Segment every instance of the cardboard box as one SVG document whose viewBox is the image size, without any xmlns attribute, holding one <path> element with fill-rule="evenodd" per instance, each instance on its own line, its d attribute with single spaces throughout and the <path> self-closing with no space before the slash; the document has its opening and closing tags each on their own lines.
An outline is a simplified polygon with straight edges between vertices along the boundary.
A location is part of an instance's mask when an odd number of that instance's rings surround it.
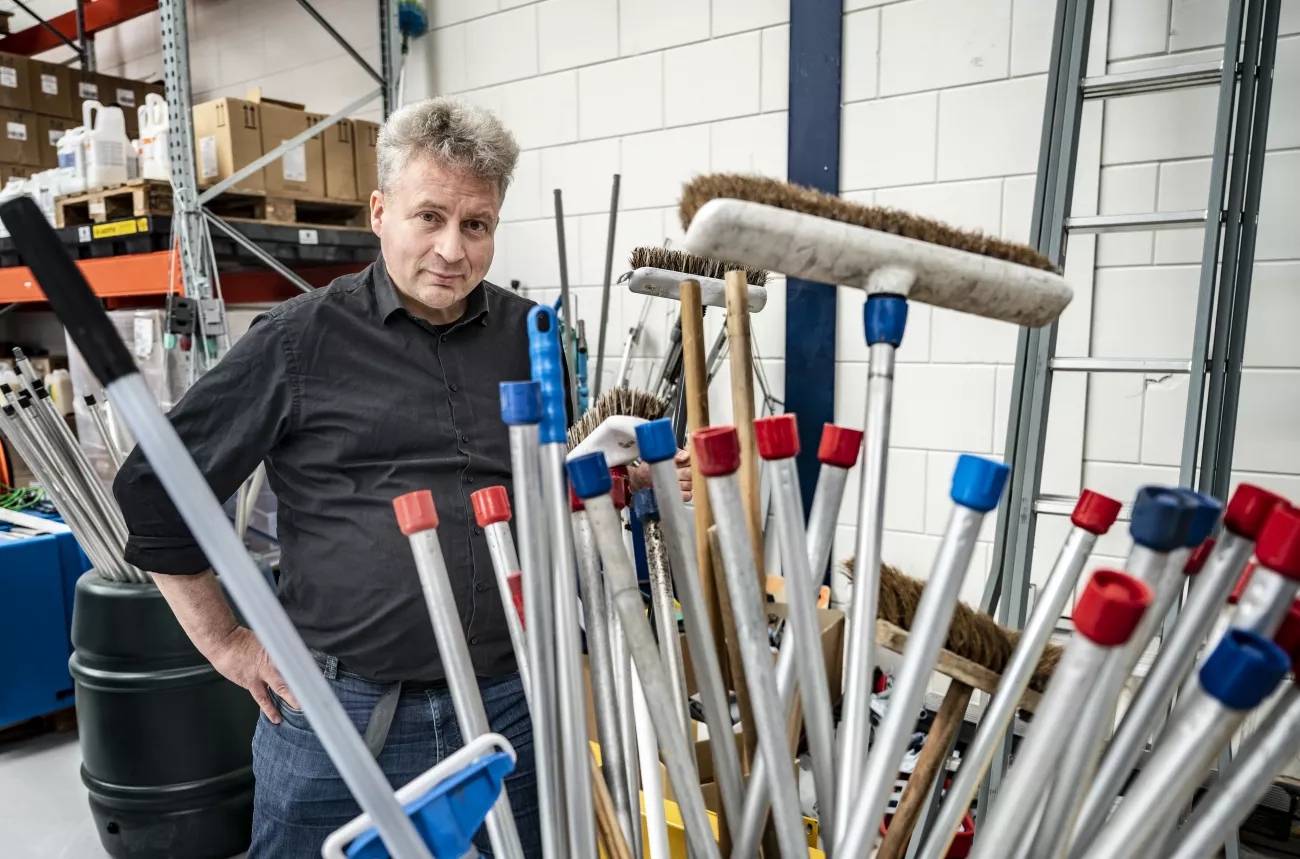
<svg viewBox="0 0 1300 859">
<path fill-rule="evenodd" d="M 319 197 L 325 197 L 325 185 L 323 143 L 319 137 L 314 137 L 264 168 L 266 190 L 268 194 L 289 192 L 295 194 Z M 249 100 L 259 104 L 262 112 L 262 141 L 263 153 L 268 153 L 284 142 L 306 131 L 310 125 L 307 113 L 303 105 L 263 97 L 259 87 L 246 94 Z"/>
<path fill-rule="evenodd" d="M 27 57 L 8 54 L 0 54 L 0 108 L 30 110 L 32 106 L 30 88 L 30 62 Z"/>
<path fill-rule="evenodd" d="M 210 186 L 232 175 L 235 171 L 260 157 L 263 153 L 261 138 L 261 106 L 252 102 L 230 97 L 195 105 L 192 109 L 196 147 L 196 164 L 200 188 Z M 265 190 L 264 171 L 259 170 L 237 184 L 233 190 L 260 191 Z"/>
<path fill-rule="evenodd" d="M 38 171 L 38 167 L 27 165 L 5 164 L 0 164 L 0 186 L 4 185 L 12 178 L 28 178 Z"/>
<path fill-rule="evenodd" d="M 37 120 L 37 142 L 40 153 L 40 165 L 43 169 L 58 168 L 58 143 L 65 133 L 75 126 L 74 120 L 58 117 L 39 116 Z"/>
<path fill-rule="evenodd" d="M 41 155 L 38 143 L 38 117 L 30 111 L 0 110 L 0 162 L 39 167 Z"/>
<path fill-rule="evenodd" d="M 129 139 L 136 139 L 139 135 L 137 107 L 144 102 L 137 81 L 105 75 L 99 75 L 99 86 L 102 103 L 106 106 L 117 106 L 123 109 L 126 133 Z"/>
<path fill-rule="evenodd" d="M 344 119 L 320 133 L 323 150 L 325 196 L 333 199 L 353 201 L 358 200 L 354 148 L 355 125 L 351 119 Z M 324 114 L 307 113 L 308 123 L 313 126 L 327 118 Z"/>
<path fill-rule="evenodd" d="M 380 127 L 377 123 L 353 119 L 357 190 L 357 200 L 368 201 L 377 187 L 377 141 Z"/>
<path fill-rule="evenodd" d="M 83 104 L 87 101 L 95 101 L 103 104 L 100 75 L 93 73 L 76 70 L 69 70 L 69 84 L 71 93 L 73 120 L 81 120 L 83 116 Z"/>
<path fill-rule="evenodd" d="M 80 119 L 79 107 L 80 101 L 76 102 L 78 110 L 74 113 L 73 86 L 71 80 L 70 71 L 67 67 L 37 60 L 30 60 L 29 76 L 29 90 L 32 110 L 38 114 L 73 119 Z"/>
</svg>

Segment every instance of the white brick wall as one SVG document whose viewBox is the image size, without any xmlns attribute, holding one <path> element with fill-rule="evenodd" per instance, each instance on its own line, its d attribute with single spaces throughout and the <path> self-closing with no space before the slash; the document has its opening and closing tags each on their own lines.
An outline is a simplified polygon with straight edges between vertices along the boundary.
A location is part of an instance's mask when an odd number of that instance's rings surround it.
<svg viewBox="0 0 1300 859">
<path fill-rule="evenodd" d="M 622 273 L 631 247 L 681 240 L 676 207 L 681 182 L 710 169 L 786 174 L 789 0 L 430 0 L 432 34 L 412 48 L 407 97 L 452 92 L 499 112 L 525 149 L 505 206 L 492 278 L 518 280 L 539 300 L 553 301 L 559 287 L 551 192 L 565 192 L 570 281 L 594 348 L 611 173 L 623 174 L 614 273 Z M 847 199 L 902 208 L 1020 241 L 1028 240 L 1054 0 L 845 0 L 841 185 Z M 915 575 L 926 575 L 948 510 L 947 483 L 957 453 L 1003 454 L 1017 332 L 1007 326 L 914 304 L 899 361 L 886 520 L 885 557 Z M 1300 0 L 1284 0 L 1242 393 L 1235 474 L 1300 499 L 1300 252 L 1300 112 L 1288 109 L 1300 92 Z M 1077 297 L 1063 321 L 1058 351 L 1073 356 L 1184 358 L 1188 355 L 1201 248 L 1200 230 L 1075 238 L 1067 271 Z M 1112 101 L 1085 112 L 1075 199 L 1077 215 L 1204 208 L 1216 93 L 1195 89 Z M 1142 482 L 1176 480 L 1187 378 L 1062 374 L 1056 380 L 1044 478 L 1047 491 L 1073 493 L 1086 486 L 1127 499 Z M 252 85 L 327 112 L 366 91 L 372 82 L 290 0 L 197 0 L 190 17 L 196 98 L 241 94 Z M 1220 0 L 1098 0 L 1090 74 L 1217 59 L 1223 24 Z M 862 292 L 840 287 L 835 419 L 855 427 L 862 423 L 867 352 L 861 331 Z M 156 16 L 146 16 L 98 39 L 104 69 L 148 78 L 161 71 Z M 755 345 L 779 397 L 783 383 L 784 287 L 778 278 L 767 309 L 754 319 Z M 370 1 L 320 0 L 319 7 L 372 63 L 377 63 L 376 14 Z M 666 343 L 676 306 L 656 301 L 632 379 L 642 382 Z M 614 291 L 607 349 L 608 375 L 643 301 Z M 1044 519 L 1035 553 L 1037 581 L 1059 545 L 1065 520 Z M 836 557 L 851 554 L 858 488 L 854 474 L 836 538 Z M 963 596 L 978 600 L 992 545 L 982 542 Z M 729 387 L 724 369 L 711 396 L 714 419 L 730 419 Z M 1127 551 L 1124 534 L 1104 539 L 1098 553 L 1111 564 Z M 49 15 L 71 8 L 70 0 L 37 3 Z"/>
</svg>

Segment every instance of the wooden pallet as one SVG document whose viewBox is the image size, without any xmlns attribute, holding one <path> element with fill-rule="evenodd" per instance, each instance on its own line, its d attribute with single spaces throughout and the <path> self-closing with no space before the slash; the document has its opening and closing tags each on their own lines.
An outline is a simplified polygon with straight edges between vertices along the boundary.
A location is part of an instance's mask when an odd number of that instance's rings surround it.
<svg viewBox="0 0 1300 859">
<path fill-rule="evenodd" d="M 137 179 L 127 183 L 62 197 L 55 199 L 56 228 L 99 223 L 148 215 L 172 215 L 172 194 L 170 183 L 153 180 Z"/>
<path fill-rule="evenodd" d="M 369 227 L 369 202 L 343 201 L 300 195 L 269 195 L 264 192 L 231 191 L 221 194 L 207 204 L 207 208 L 219 216 L 280 224 L 319 227 Z M 134 180 L 125 184 L 58 198 L 55 202 L 56 224 L 59 228 L 101 223 L 132 217 L 173 214 L 172 190 L 169 183 L 153 180 Z"/>
</svg>

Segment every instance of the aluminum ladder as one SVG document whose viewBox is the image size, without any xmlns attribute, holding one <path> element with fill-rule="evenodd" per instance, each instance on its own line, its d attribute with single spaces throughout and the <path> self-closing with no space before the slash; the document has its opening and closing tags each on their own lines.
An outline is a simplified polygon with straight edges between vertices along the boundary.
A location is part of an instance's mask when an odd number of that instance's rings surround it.
<svg viewBox="0 0 1300 859">
<path fill-rule="evenodd" d="M 992 567 L 981 605 L 986 612 L 996 607 L 999 622 L 1018 628 L 1025 622 L 1037 516 L 1043 513 L 1069 515 L 1077 499 L 1039 495 L 1053 374 L 1060 372 L 1107 373 L 1180 373 L 1190 374 L 1178 482 L 1226 500 L 1230 476 L 1263 171 L 1265 145 L 1281 0 L 1228 0 L 1222 60 L 1092 77 L 1086 76 L 1094 0 L 1058 0 L 1038 165 L 1030 244 L 1061 266 L 1071 234 L 1158 230 L 1205 225 L 1191 360 L 1168 361 L 1055 357 L 1057 325 L 1019 333 L 1004 460 L 1012 467 L 1012 483 L 999 512 Z M 1070 216 L 1083 102 L 1215 85 L 1219 91 L 1208 197 L 1204 210 L 1078 217 Z M 979 793 L 978 808 L 989 809 L 1009 762 L 1009 742 L 1004 742 Z M 1227 859 L 1238 859 L 1236 839 L 1227 846 Z M 1245 155 L 1230 160 L 1229 152 Z"/>
</svg>

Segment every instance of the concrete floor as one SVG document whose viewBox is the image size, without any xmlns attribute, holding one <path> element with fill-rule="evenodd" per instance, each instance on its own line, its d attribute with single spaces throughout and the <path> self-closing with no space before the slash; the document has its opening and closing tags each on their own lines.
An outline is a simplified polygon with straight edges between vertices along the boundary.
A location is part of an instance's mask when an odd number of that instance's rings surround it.
<svg viewBox="0 0 1300 859">
<path fill-rule="evenodd" d="M 79 776 L 81 757 L 76 732 L 48 734 L 22 741 L 0 744 L 0 838 L 5 856 L 14 859 L 110 859 L 100 844 L 88 807 L 86 793 Z"/>
</svg>

